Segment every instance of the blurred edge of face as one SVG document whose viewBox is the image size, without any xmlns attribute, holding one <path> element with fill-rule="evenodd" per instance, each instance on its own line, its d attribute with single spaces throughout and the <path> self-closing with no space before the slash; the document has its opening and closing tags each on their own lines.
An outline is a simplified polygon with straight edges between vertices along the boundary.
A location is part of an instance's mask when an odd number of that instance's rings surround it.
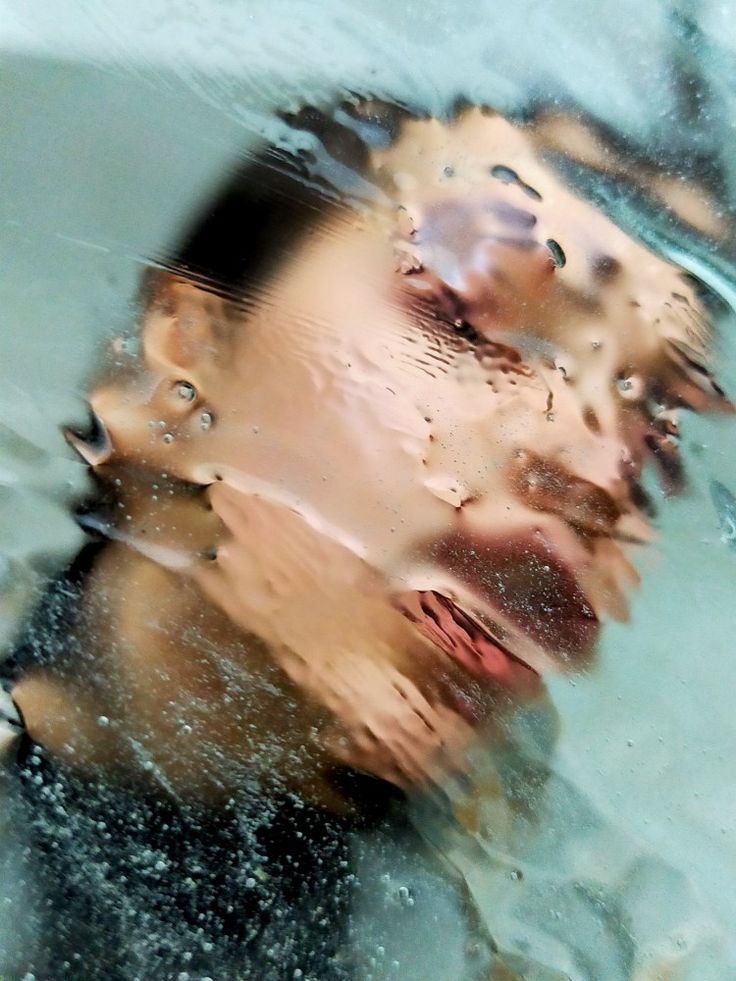
<svg viewBox="0 0 736 981">
<path fill-rule="evenodd" d="M 340 581 L 335 593 L 359 624 L 365 566 L 380 577 L 387 608 L 400 611 L 427 637 L 477 677 L 499 670 L 492 639 L 540 671 L 562 662 L 579 663 L 593 651 L 600 616 L 626 616 L 626 591 L 636 578 L 616 540 L 621 519 L 637 514 L 620 471 L 631 450 L 618 427 L 591 425 L 576 394 L 550 359 L 544 326 L 515 349 L 506 329 L 502 345 L 480 334 L 466 338 L 468 325 L 406 290 L 390 242 L 383 202 L 345 206 L 324 192 L 326 182 L 305 173 L 297 156 L 295 175 L 272 151 L 228 186 L 177 252 L 174 276 L 156 271 L 145 292 L 141 358 L 121 358 L 90 401 L 108 432 L 114 455 L 194 483 L 210 485 L 211 502 L 226 524 L 236 495 L 255 522 L 247 534 L 247 558 L 265 581 L 281 574 L 288 586 L 262 629 L 298 642 L 305 625 L 326 644 L 338 607 L 323 609 L 321 620 L 296 602 L 295 582 L 317 603 L 318 583 Z M 488 236 L 496 283 L 512 283 L 522 317 L 532 297 L 530 284 L 553 279 L 557 258 L 537 246 L 526 232 L 515 237 Z M 518 192 L 493 185 L 492 218 L 532 227 L 524 212 L 497 197 Z M 468 226 L 454 227 L 455 218 L 474 219 L 463 207 L 443 211 L 434 247 L 440 253 L 444 235 L 463 237 Z M 366 150 L 348 137 L 344 165 L 360 176 Z M 276 549 L 271 531 L 287 513 L 293 535 Z M 232 566 L 229 583 L 237 591 L 247 579 Z M 364 193 L 359 181 L 349 190 Z"/>
</svg>

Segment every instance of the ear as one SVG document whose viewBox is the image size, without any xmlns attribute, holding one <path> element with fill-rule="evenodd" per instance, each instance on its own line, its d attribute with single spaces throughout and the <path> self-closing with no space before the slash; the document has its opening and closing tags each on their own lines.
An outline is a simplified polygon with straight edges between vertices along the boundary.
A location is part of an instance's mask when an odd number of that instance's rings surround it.
<svg viewBox="0 0 736 981">
<path fill-rule="evenodd" d="M 156 272 L 147 283 L 147 300 L 142 319 L 141 338 L 146 360 L 159 365 L 166 371 L 179 371 L 196 376 L 217 357 L 217 334 L 215 326 L 222 300 L 186 279 L 169 272 Z"/>
</svg>

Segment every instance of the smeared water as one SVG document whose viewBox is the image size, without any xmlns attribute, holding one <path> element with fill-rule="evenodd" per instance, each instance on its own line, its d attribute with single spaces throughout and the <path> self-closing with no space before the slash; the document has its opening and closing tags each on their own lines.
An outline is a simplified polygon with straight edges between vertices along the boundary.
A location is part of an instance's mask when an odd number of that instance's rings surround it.
<svg viewBox="0 0 736 981">
<path fill-rule="evenodd" d="M 652 161 L 602 155 L 553 118 L 542 143 L 563 174 L 630 233 L 708 285 L 703 303 L 716 316 L 718 380 L 730 394 L 735 391 L 730 205 L 734 177 L 728 166 L 732 39 L 717 5 L 701 4 L 697 19 L 655 3 L 627 11 L 584 11 L 565 3 L 541 25 L 530 14 L 473 7 L 467 21 L 437 5 L 410 19 L 382 7 L 344 20 L 326 6 L 318 26 L 301 5 L 234 26 L 209 12 L 196 21 L 155 5 L 124 19 L 111 2 L 90 21 L 77 16 L 32 28 L 21 7 L 10 9 L 14 46 L 80 58 L 76 64 L 13 58 L 8 102 L 21 124 L 10 130 L 11 187 L 3 220 L 8 252 L 3 298 L 10 329 L 4 330 L 0 480 L 3 504 L 0 597 L 4 643 L 10 644 L 17 619 L 37 599 L 39 583 L 77 550 L 84 537 L 69 517 L 70 500 L 89 490 L 87 468 L 66 453 L 58 433 L 61 424 L 85 419 L 83 402 L 101 342 L 131 327 L 137 278 L 150 255 L 165 259 L 169 243 L 246 143 L 244 128 L 311 145 L 272 118 L 268 107 L 292 95 L 294 106 L 338 85 L 371 85 L 438 111 L 460 93 L 509 109 L 573 99 L 601 117 Z M 643 579 L 630 624 L 607 624 L 595 669 L 551 681 L 551 700 L 519 710 L 504 746 L 484 753 L 434 801 L 417 803 L 416 825 L 464 871 L 506 964 L 521 977 L 723 979 L 736 970 L 732 931 L 736 820 L 730 778 L 734 553 L 729 547 L 736 473 L 730 421 L 689 417 L 680 444 L 689 486 L 682 496 L 666 500 L 658 482 L 645 474 L 642 484 L 656 508 L 657 543 L 636 560 Z M 41 839 L 78 869 L 82 890 L 116 912 L 121 937 L 120 976 L 235 977 L 242 968 L 212 937 L 228 917 L 226 894 L 253 895 L 273 911 L 259 950 L 259 977 L 327 976 L 285 950 L 300 934 L 282 924 L 293 905 L 264 882 L 253 838 L 275 822 L 267 808 L 252 814 L 243 801 L 215 833 L 196 809 L 174 819 L 146 801 L 139 822 L 123 797 L 97 787 L 86 810 L 76 810 L 79 793 L 47 770 L 37 781 L 28 761 L 24 804 L 11 784 L 5 813 L 7 911 L 0 936 L 8 975 L 65 976 L 49 961 L 26 961 L 44 928 L 45 872 L 23 860 L 23 827 L 34 808 Z M 475 970 L 465 959 L 467 905 L 459 882 L 395 820 L 357 837 L 349 863 L 363 887 L 356 900 L 348 871 L 322 883 L 323 893 L 302 916 L 329 937 L 323 949 L 332 951 L 345 889 L 359 915 L 350 943 L 356 977 L 455 978 Z M 204 737 L 216 781 L 232 771 L 206 701 L 191 696 L 167 716 L 179 744 Z M 472 507 L 472 475 L 449 473 L 446 431 L 434 444 L 425 490 L 438 507 Z M 465 274 L 485 261 L 471 236 L 464 269 L 419 236 L 425 255 L 404 250 L 402 272 L 410 278 L 429 266 L 480 305 Z M 62 939 L 67 976 L 88 977 L 93 957 L 109 959 L 109 920 L 92 919 Z M 294 487 L 250 482 L 248 490 L 317 521 L 319 503 L 346 495 L 323 464 L 308 511 Z M 421 365 L 408 344 L 398 355 L 428 378 L 440 377 L 474 338 L 460 322 L 456 339 L 436 341 Z M 518 193 L 518 210 L 530 215 L 546 197 L 525 170 L 489 161 L 489 178 Z M 252 456 L 283 451 L 276 408 L 247 419 Z M 137 762 L 164 791 L 179 794 L 153 740 L 131 743 Z M 575 249 L 558 229 L 539 238 L 560 274 L 575 276 Z M 213 657 L 229 698 L 249 688 L 253 679 L 217 648 Z M 561 488 L 531 457 L 520 466 L 544 509 Z M 553 346 L 520 347 L 526 358 L 549 358 L 558 378 L 589 375 Z M 179 451 L 186 438 L 153 420 L 152 452 Z M 289 741 L 258 761 L 260 771 L 304 760 Z M 192 429 L 215 440 L 222 415 L 197 404 Z M 342 520 L 321 530 L 364 559 L 366 536 L 346 535 Z M 397 508 L 378 553 L 395 555 L 406 532 Z M 544 389 L 541 434 L 567 425 L 564 406 L 548 408 Z M 639 397 L 642 374 L 629 370 L 617 380 L 616 398 Z M 375 352 L 366 344 L 354 365 L 359 387 L 370 381 Z M 90 719 L 103 734 L 116 731 L 115 712 L 96 704 Z M 337 436 L 330 430 L 302 446 L 302 461 L 318 456 Z M 498 351 L 467 367 L 466 385 L 500 362 Z M 607 252 L 590 271 L 600 285 L 617 275 Z M 197 401 L 198 386 L 183 380 L 173 392 L 184 408 Z M 441 166 L 442 181 L 462 180 L 462 159 Z M 488 219 L 521 230 L 520 216 L 507 210 Z M 373 476 L 390 478 L 394 461 L 377 456 Z M 176 896 L 165 895 L 172 862 L 180 869 Z M 144 553 L 163 565 L 183 557 L 155 551 L 155 543 Z M 409 585 L 414 591 L 433 587 L 422 567 Z M 424 426 L 441 432 L 443 418 L 433 405 Z M 697 376 L 698 350 L 676 352 Z M 200 889 L 199 905 L 186 906 L 188 880 Z M 416 452 L 417 433 L 404 432 L 403 454 Z M 606 419 L 601 411 L 584 416 L 591 433 Z M 337 831 L 330 847 L 343 860 L 344 837 Z M 680 470 L 659 457 L 672 486 Z M 607 338 L 590 332 L 591 357 Z M 335 388 L 316 385 L 320 399 L 336 398 Z M 229 846 L 248 854 L 229 866 Z M 114 69 L 90 69 L 89 59 L 115 64 Z M 129 875 L 138 885 L 126 890 L 116 877 Z M 168 494 L 167 475 L 150 494 Z M 123 361 L 138 354 L 127 338 Z"/>
</svg>

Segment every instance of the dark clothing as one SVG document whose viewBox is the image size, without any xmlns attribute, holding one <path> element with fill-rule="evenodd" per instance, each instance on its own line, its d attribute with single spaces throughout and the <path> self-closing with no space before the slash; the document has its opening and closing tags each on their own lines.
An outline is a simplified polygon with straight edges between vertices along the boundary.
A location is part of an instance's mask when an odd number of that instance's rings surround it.
<svg viewBox="0 0 736 981">
<path fill-rule="evenodd" d="M 39 952 L 25 967 L 39 978 L 114 981 L 161 978 L 280 979 L 299 977 L 329 980 L 351 977 L 348 950 L 350 895 L 355 883 L 349 864 L 350 837 L 356 823 L 307 807 L 294 799 L 238 803 L 214 813 L 177 803 L 131 793 L 77 777 L 46 758 L 32 745 L 19 766 L 26 816 L 36 860 L 35 876 L 46 905 L 39 912 Z"/>
<path fill-rule="evenodd" d="M 256 787 L 243 792 L 223 809 L 207 809 L 160 793 L 155 795 L 75 774 L 25 738 L 16 769 L 20 779 L 19 815 L 29 837 L 30 871 L 41 897 L 29 935 L 40 940 L 22 967 L 40 980 L 121 981 L 167 978 L 258 979 L 314 978 L 323 981 L 352 977 L 347 953 L 351 894 L 356 882 L 350 870 L 351 837 L 357 829 L 395 820 L 405 823 L 402 797 L 383 782 L 345 772 L 334 777 L 358 805 L 359 818 L 340 818 L 285 794 L 268 796 Z M 92 678 L 96 666 L 84 649 L 84 632 L 77 629 L 78 601 L 100 545 L 89 545 L 64 574 L 51 582 L 13 656 L 2 667 L 7 678 L 16 677 L 31 665 L 50 664 L 61 657 Z"/>
<path fill-rule="evenodd" d="M 391 976 L 421 954 L 432 962 L 434 948 L 449 949 L 449 920 L 463 922 L 456 945 L 470 944 L 483 977 L 490 952 L 488 935 L 477 925 L 464 881 L 422 840 L 408 819 L 405 797 L 386 783 L 344 770 L 333 775 L 359 817 L 340 817 L 306 804 L 293 795 L 268 793 L 256 785 L 242 790 L 224 808 L 210 809 L 167 795 L 163 786 L 156 794 L 78 775 L 25 738 L 8 793 L 16 802 L 15 821 L 26 838 L 25 875 L 35 896 L 28 911 L 13 907 L 13 919 L 24 917 L 25 930 L 9 978 L 35 977 L 38 981 L 206 981 L 286 981 L 293 978 L 333 981 Z M 31 665 L 50 664 L 61 657 L 91 680 L 97 670 L 77 623 L 78 601 L 100 545 L 84 548 L 71 568 L 50 585 L 13 657 L 2 666 L 7 677 L 18 676 Z M 375 957 L 384 958 L 383 968 L 375 969 Z"/>
</svg>

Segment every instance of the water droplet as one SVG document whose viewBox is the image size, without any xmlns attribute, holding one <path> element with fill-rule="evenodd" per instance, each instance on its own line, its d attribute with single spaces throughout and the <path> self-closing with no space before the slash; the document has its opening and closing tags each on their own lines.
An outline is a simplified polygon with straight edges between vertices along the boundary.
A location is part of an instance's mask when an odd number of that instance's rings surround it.
<svg viewBox="0 0 736 981">
<path fill-rule="evenodd" d="M 398 897 L 401 904 L 407 907 L 411 907 L 414 906 L 415 901 L 408 887 L 404 886 L 400 886 L 397 891 Z"/>
<path fill-rule="evenodd" d="M 213 417 L 211 413 L 207 411 L 203 411 L 200 417 L 200 429 L 203 431 L 207 431 L 211 428 L 213 421 Z"/>
<path fill-rule="evenodd" d="M 504 165 L 494 165 L 490 171 L 491 175 L 495 178 L 506 184 L 515 184 L 520 182 L 520 179 L 517 173 L 511 168 Z"/>
<path fill-rule="evenodd" d="M 140 341 L 136 338 L 131 337 L 120 339 L 118 347 L 119 352 L 125 354 L 130 357 L 134 357 L 138 355 L 140 351 Z"/>
<path fill-rule="evenodd" d="M 176 385 L 176 394 L 183 400 L 190 403 L 195 400 L 197 393 L 195 388 L 191 383 L 184 381 L 179 381 Z"/>
<path fill-rule="evenodd" d="M 633 401 L 641 398 L 644 393 L 645 386 L 642 379 L 637 375 L 620 377 L 617 381 L 617 387 L 621 397 Z"/>
<path fill-rule="evenodd" d="M 547 239 L 546 245 L 550 252 L 554 263 L 557 268 L 561 268 L 565 266 L 567 260 L 566 255 L 563 249 L 557 241 L 553 239 Z"/>
</svg>

